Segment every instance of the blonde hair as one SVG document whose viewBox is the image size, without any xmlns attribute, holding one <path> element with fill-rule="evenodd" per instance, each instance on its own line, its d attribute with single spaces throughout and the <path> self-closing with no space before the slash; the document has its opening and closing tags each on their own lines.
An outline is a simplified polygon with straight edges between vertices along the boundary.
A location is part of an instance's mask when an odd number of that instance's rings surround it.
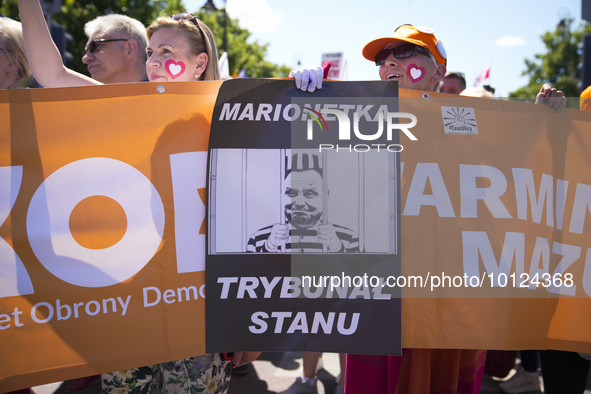
<svg viewBox="0 0 591 394">
<path fill-rule="evenodd" d="M 21 23 L 6 17 L 0 17 L 0 50 L 4 51 L 8 57 L 11 64 L 15 65 L 15 54 L 20 57 L 20 61 L 15 67 L 18 78 L 22 86 L 27 87 L 32 85 L 31 77 L 31 73 L 25 52 L 23 40 Z"/>
<path fill-rule="evenodd" d="M 156 21 L 151 24 L 147 29 L 148 38 L 151 39 L 152 35 L 158 30 L 164 28 L 172 28 L 184 32 L 189 41 L 191 54 L 195 56 L 205 51 L 208 56 L 208 62 L 205 72 L 199 78 L 199 80 L 220 80 L 217 49 L 213 33 L 203 22 L 196 18 L 195 19 L 199 25 L 205 39 L 205 43 L 201 34 L 191 20 L 175 20 L 170 17 L 159 17 Z"/>
</svg>

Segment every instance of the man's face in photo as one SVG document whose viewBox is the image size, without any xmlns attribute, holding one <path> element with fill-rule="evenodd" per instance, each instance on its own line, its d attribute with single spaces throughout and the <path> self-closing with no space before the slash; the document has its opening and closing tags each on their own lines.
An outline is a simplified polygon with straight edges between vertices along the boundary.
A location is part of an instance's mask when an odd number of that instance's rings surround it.
<svg viewBox="0 0 591 394">
<path fill-rule="evenodd" d="M 322 215 L 323 197 L 322 178 L 319 173 L 313 170 L 291 172 L 286 178 L 284 184 L 284 193 L 282 197 L 287 222 L 296 228 L 305 229 L 312 227 L 320 221 Z"/>
</svg>

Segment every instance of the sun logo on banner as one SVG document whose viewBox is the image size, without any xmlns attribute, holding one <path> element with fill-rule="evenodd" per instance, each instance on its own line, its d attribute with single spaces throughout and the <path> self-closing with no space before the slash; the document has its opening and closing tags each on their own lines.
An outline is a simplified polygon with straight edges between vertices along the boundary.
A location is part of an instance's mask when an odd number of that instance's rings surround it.
<svg viewBox="0 0 591 394">
<path fill-rule="evenodd" d="M 324 130 L 322 124 L 320 121 L 321 119 L 323 123 L 327 130 L 328 132 L 328 127 L 324 118 L 320 113 L 308 107 L 304 107 L 304 110 L 308 110 L 314 113 L 315 114 L 310 113 L 311 112 L 306 112 L 309 116 L 313 118 L 318 124 L 320 126 L 321 130 Z M 315 116 L 314 114 L 319 115 L 318 116 L 318 117 Z"/>
<path fill-rule="evenodd" d="M 478 130 L 474 108 L 456 107 L 451 107 L 441 106 L 444 126 L 446 134 L 478 134 Z"/>
</svg>

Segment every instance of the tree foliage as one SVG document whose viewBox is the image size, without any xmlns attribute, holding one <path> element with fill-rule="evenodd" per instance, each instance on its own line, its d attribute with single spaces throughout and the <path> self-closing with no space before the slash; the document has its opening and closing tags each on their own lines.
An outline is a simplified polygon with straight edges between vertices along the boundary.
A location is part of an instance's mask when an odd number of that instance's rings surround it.
<svg viewBox="0 0 591 394">
<path fill-rule="evenodd" d="M 17 0 L 0 0 L 0 14 L 5 15 L 3 16 L 9 17 L 16 20 L 20 20 L 19 16 Z"/>
<path fill-rule="evenodd" d="M 68 45 L 67 50 L 73 55 L 73 61 L 67 66 L 88 76 L 87 68 L 81 61 L 87 39 L 84 30 L 85 23 L 99 16 L 112 13 L 124 14 L 137 19 L 147 26 L 160 15 L 171 15 L 186 11 L 184 6 L 180 0 L 62 0 L 61 13 L 51 15 L 54 21 L 64 26 L 73 39 Z M 288 67 L 274 64 L 265 60 L 268 45 L 261 45 L 257 42 L 247 43 L 251 33 L 246 29 L 240 27 L 237 19 L 227 18 L 228 53 L 230 73 L 238 72 L 244 69 L 248 77 L 278 77 L 287 76 L 290 70 Z M 223 51 L 222 47 L 224 32 L 224 18 L 225 14 L 223 10 L 208 13 L 203 10 L 198 10 L 195 14 L 211 28 L 216 37 L 216 42 L 220 56 Z M 0 13 L 19 21 L 17 0 L 0 0 Z"/>
<path fill-rule="evenodd" d="M 547 54 L 535 54 L 535 60 L 525 59 L 526 69 L 521 75 L 529 76 L 529 84 L 509 94 L 510 97 L 535 97 L 544 83 L 548 83 L 553 87 L 562 90 L 566 97 L 578 97 L 581 90 L 581 80 L 582 44 L 584 36 L 591 33 L 591 22 L 583 23 L 573 30 L 573 19 L 564 19 L 554 31 L 545 32 L 541 37 L 547 49 Z"/>
<path fill-rule="evenodd" d="M 251 43 L 247 42 L 251 34 L 248 30 L 240 27 L 238 19 L 233 19 L 227 16 L 227 48 L 230 74 L 237 73 L 243 70 L 249 77 L 254 78 L 286 77 L 290 71 L 289 67 L 282 65 L 277 65 L 265 60 L 265 56 L 267 52 L 267 45 L 261 45 L 257 42 Z M 194 13 L 201 20 L 212 30 L 215 36 L 219 54 L 223 53 L 224 22 L 225 14 L 224 10 L 219 10 L 212 12 L 208 12 L 200 10 Z"/>
</svg>

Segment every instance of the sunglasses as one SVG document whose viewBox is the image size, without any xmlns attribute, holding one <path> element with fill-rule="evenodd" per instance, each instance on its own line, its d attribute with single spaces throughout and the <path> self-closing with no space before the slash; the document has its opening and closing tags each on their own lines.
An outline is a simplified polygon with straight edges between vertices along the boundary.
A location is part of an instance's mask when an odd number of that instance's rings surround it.
<svg viewBox="0 0 591 394">
<path fill-rule="evenodd" d="M 415 52 L 415 51 L 419 53 L 429 57 L 430 53 L 422 47 L 410 43 L 406 43 L 389 49 L 385 49 L 379 52 L 375 57 L 375 62 L 376 66 L 382 65 L 392 53 L 396 59 L 401 59 L 411 57 Z"/>
<path fill-rule="evenodd" d="M 121 38 L 119 39 L 97 39 L 92 41 L 85 50 L 85 52 L 94 53 L 98 47 L 99 42 L 100 43 L 118 41 L 128 41 L 128 39 L 125 39 Z"/>
<path fill-rule="evenodd" d="M 173 20 L 178 21 L 187 20 L 193 23 L 197 28 L 204 44 L 206 55 L 207 53 L 207 49 L 206 42 L 203 31 L 202 30 L 195 15 L 191 13 L 187 12 L 183 12 L 185 13 L 181 13 L 170 16 Z"/>
</svg>

